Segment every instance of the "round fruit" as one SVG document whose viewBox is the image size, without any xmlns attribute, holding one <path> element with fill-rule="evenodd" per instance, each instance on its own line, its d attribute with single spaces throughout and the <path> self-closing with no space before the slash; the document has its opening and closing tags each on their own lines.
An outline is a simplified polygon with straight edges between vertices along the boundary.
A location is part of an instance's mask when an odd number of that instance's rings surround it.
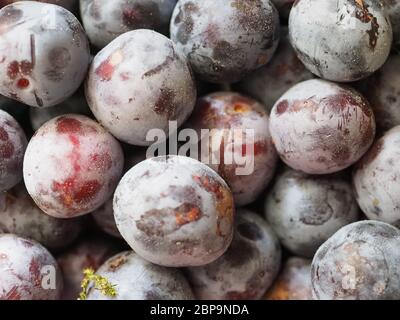
<svg viewBox="0 0 400 320">
<path fill-rule="evenodd" d="M 270 130 L 276 148 L 283 161 L 292 168 L 311 174 L 326 174 L 343 170 L 358 161 L 371 145 L 375 135 L 375 119 L 371 108 L 367 100 L 357 92 L 350 88 L 341 86 L 324 80 L 315 79 L 300 83 L 289 90 L 277 101 L 271 113 Z"/>
<path fill-rule="evenodd" d="M 84 277 L 83 271 L 88 268 L 96 270 L 108 259 L 120 251 L 120 249 L 118 245 L 112 241 L 106 240 L 102 237 L 95 237 L 91 236 L 86 238 L 81 242 L 67 251 L 58 256 L 57 261 L 63 274 L 64 282 L 64 287 L 61 299 L 66 300 L 74 300 L 78 299 L 79 294 L 81 291 L 81 283 Z"/>
<path fill-rule="evenodd" d="M 80 0 L 80 12 L 85 30 L 92 44 L 96 47 L 101 49 L 121 34 L 136 29 L 151 29 L 168 35 L 171 16 L 177 0 L 115 0 L 111 1 L 107 0 Z"/>
<path fill-rule="evenodd" d="M 24 180 L 28 191 L 40 209 L 52 216 L 59 218 L 71 218 L 89 213 L 101 206 L 112 194 L 122 174 L 123 166 L 123 152 L 118 142 L 96 122 L 84 116 L 76 115 L 65 115 L 51 120 L 39 129 L 29 143 L 24 160 Z"/>
<path fill-rule="evenodd" d="M 47 248 L 54 249 L 58 249 L 66 247 L 76 240 L 83 228 L 83 222 L 80 218 L 67 220 L 54 218 L 47 215 L 37 207 L 27 192 L 23 184 L 21 184 L 7 192 L 0 194 L 0 232 L 14 234 L 24 238 L 36 240 Z"/>
<path fill-rule="evenodd" d="M 116 297 L 111 297 L 104 295 L 99 291 L 93 288 L 89 289 L 88 300 L 189 300 L 193 299 L 193 294 L 186 280 L 179 269 L 167 268 L 155 265 L 143 259 L 132 251 L 127 251 L 119 254 L 111 258 L 102 265 L 97 272 L 98 275 L 102 276 L 115 286 L 117 293 Z"/>
<path fill-rule="evenodd" d="M 311 269 L 313 294 L 318 299 L 351 300 L 355 299 L 360 300 L 400 300 L 400 273 L 399 269 L 400 259 L 400 253 L 398 249 L 400 245 L 400 231 L 388 224 L 376 221 L 362 221 L 345 226 L 320 247 L 313 260 Z"/>
<path fill-rule="evenodd" d="M 89 44 L 83 29 L 79 22 L 71 12 L 59 6 L 31 1 L 22 1 L 0 9 L 0 55 L 2 63 L 0 65 L 0 76 L 2 80 L 0 84 L 0 93 L 10 98 L 17 100 L 34 107 L 49 107 L 60 103 L 69 97 L 77 90 L 84 79 L 90 60 Z"/>
<path fill-rule="evenodd" d="M 400 154 L 400 126 L 396 126 L 375 142 L 373 146 L 356 167 L 353 177 L 353 181 L 357 200 L 362 210 L 369 219 L 378 220 L 400 226 L 400 185 L 397 183 L 400 178 L 400 165 L 398 161 Z"/>
<path fill-rule="evenodd" d="M 210 134 L 201 141 L 201 159 L 209 159 L 206 164 L 216 171 L 230 186 L 237 205 L 243 206 L 253 202 L 267 186 L 273 177 L 277 163 L 278 157 L 269 132 L 269 117 L 263 106 L 256 101 L 236 93 L 224 92 L 218 92 L 199 99 L 194 113 L 189 122 L 189 126 L 197 131 L 200 137 L 201 129 L 210 129 Z M 208 147 L 203 147 L 203 141 L 210 143 Z"/>
<path fill-rule="evenodd" d="M 277 180 L 267 198 L 265 212 L 267 220 L 278 236 L 283 246 L 297 255 L 312 258 L 318 248 L 333 234 L 342 227 L 357 220 L 359 216 L 359 210 L 352 189 L 351 183 L 339 176 L 312 176 L 292 170 L 286 170 Z"/>
<path fill-rule="evenodd" d="M 348 82 L 363 79 L 370 75 L 382 66 L 390 53 L 392 41 L 392 29 L 389 18 L 380 1 L 372 0 L 340 0 L 336 1 L 320 0 L 301 0 L 295 2 L 291 11 L 289 19 L 289 26 L 290 40 L 300 59 L 311 72 L 320 77 L 329 80 L 341 82 Z"/>
<path fill-rule="evenodd" d="M 237 86 L 238 90 L 247 94 L 261 101 L 269 112 L 278 99 L 288 90 L 297 83 L 314 78 L 313 77 L 313 73 L 309 72 L 297 57 L 288 39 L 287 31 L 282 28 L 280 43 L 276 52 L 270 63 L 254 72 L 240 82 Z"/>
<path fill-rule="evenodd" d="M 266 300 L 312 300 L 311 271 L 311 261 L 306 259 L 295 257 L 291 257 L 286 262 L 278 278 L 272 288 L 267 293 L 265 297 Z"/>
<path fill-rule="evenodd" d="M 22 171 L 23 159 L 27 143 L 27 139 L 23 130 L 13 117 L 4 111 L 0 109 L 0 192 L 8 190 L 17 184 L 22 180 Z"/>
<path fill-rule="evenodd" d="M 35 241 L 28 240 L 9 234 L 0 234 L 0 300 L 58 300 L 61 294 L 63 285 L 62 275 L 54 258 L 45 248 Z"/>
<path fill-rule="evenodd" d="M 269 62 L 276 49 L 279 39 L 279 19 L 278 12 L 269 0 L 226 0 L 222 1 L 208 0 L 197 1 L 189 0 L 179 0 L 175 8 L 171 22 L 171 37 L 178 47 L 187 55 L 194 70 L 206 81 L 219 83 L 236 82 L 251 72 Z"/>
<path fill-rule="evenodd" d="M 234 208 L 233 197 L 226 183 L 210 168 L 194 159 L 178 156 L 167 156 L 154 158 L 143 161 L 131 169 L 123 178 L 117 188 L 114 198 L 114 215 L 121 234 L 135 252 L 147 260 L 159 265 L 180 267 L 204 265 L 214 261 L 226 251 L 232 240 Z"/>
<path fill-rule="evenodd" d="M 278 240 L 272 230 L 264 220 L 256 214 L 245 210 L 238 212 L 235 229 L 235 234 L 231 246 L 225 254 L 211 264 L 199 267 L 193 267 L 188 269 L 188 279 L 191 284 L 197 299 L 208 300 L 248 300 L 260 299 L 273 282 L 279 270 L 281 259 L 281 249 Z"/>
<path fill-rule="evenodd" d="M 153 143 L 146 139 L 148 131 L 155 128 L 168 132 L 169 121 L 176 121 L 179 127 L 188 118 L 192 111 L 196 100 L 196 88 L 192 74 L 185 57 L 176 49 L 174 44 L 166 37 L 153 31 L 144 29 L 127 32 L 115 39 L 95 57 L 89 72 L 86 84 L 86 92 L 88 103 L 96 118 L 117 138 L 130 144 L 144 146 Z"/>
</svg>

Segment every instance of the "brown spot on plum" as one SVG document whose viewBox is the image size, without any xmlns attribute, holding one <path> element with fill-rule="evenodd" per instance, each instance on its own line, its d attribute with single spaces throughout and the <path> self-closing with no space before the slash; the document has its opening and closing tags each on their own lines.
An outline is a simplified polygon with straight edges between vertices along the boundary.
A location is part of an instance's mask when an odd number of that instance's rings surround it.
<svg viewBox="0 0 400 320">
<path fill-rule="evenodd" d="M 57 119 L 56 125 L 56 129 L 58 133 L 63 134 L 73 134 L 80 133 L 82 130 L 82 122 L 76 119 L 67 117 L 64 116 Z"/>
<path fill-rule="evenodd" d="M 257 241 L 263 239 L 263 234 L 259 227 L 254 223 L 248 222 L 244 222 L 246 223 L 240 223 L 237 228 L 238 233 L 242 236 L 253 241 Z"/>
<path fill-rule="evenodd" d="M 191 33 L 192 33 L 194 25 L 194 21 L 191 15 L 197 12 L 198 12 L 198 8 L 195 4 L 191 2 L 187 2 L 183 7 L 184 8 L 180 8 L 180 12 L 179 13 L 175 19 L 174 23 L 176 24 L 180 24 L 177 31 L 177 37 L 179 41 L 183 44 L 186 44 L 188 41 Z"/>
<path fill-rule="evenodd" d="M 0 156 L 4 159 L 10 159 L 13 155 L 15 150 L 14 145 L 9 141 L 3 142 L 5 143 L 0 144 Z"/>
<path fill-rule="evenodd" d="M 9 138 L 9 136 L 6 130 L 2 127 L 0 127 L 0 140 L 5 141 L 7 141 Z"/>
<path fill-rule="evenodd" d="M 282 100 L 284 101 L 280 101 L 277 106 L 276 111 L 276 112 L 278 115 L 282 114 L 286 112 L 289 106 L 289 104 L 287 100 Z"/>
<path fill-rule="evenodd" d="M 10 291 L 7 292 L 4 296 L 0 296 L 0 300 L 21 300 L 21 293 L 20 295 L 18 286 L 13 286 Z"/>
<path fill-rule="evenodd" d="M 365 4 L 363 0 L 353 0 L 355 7 L 356 5 L 356 10 L 355 15 L 357 19 L 364 23 L 371 23 L 371 29 L 366 31 L 369 37 L 369 44 L 371 49 L 375 49 L 377 43 L 377 39 L 379 34 L 379 25 L 377 21 L 377 18 L 372 15 L 369 11 L 369 5 Z"/>
<path fill-rule="evenodd" d="M 29 270 L 31 278 L 32 283 L 37 287 L 41 285 L 41 265 L 38 259 L 39 258 L 32 258 L 29 265 Z"/>
<path fill-rule="evenodd" d="M 127 259 L 125 255 L 120 255 L 109 262 L 108 266 L 108 270 L 112 272 L 114 272 L 124 265 L 127 261 Z"/>
<path fill-rule="evenodd" d="M 175 98 L 176 95 L 174 91 L 168 88 L 161 88 L 160 90 L 160 94 L 154 106 L 154 112 L 159 115 L 166 115 L 168 119 L 172 119 L 175 117 L 176 111 L 176 107 L 174 102 Z"/>
<path fill-rule="evenodd" d="M 92 163 L 95 168 L 100 170 L 104 172 L 108 170 L 112 167 L 112 159 L 110 155 L 111 154 L 105 153 L 101 154 L 94 154 L 90 156 L 90 163 Z"/>
<path fill-rule="evenodd" d="M 177 226 L 182 226 L 198 220 L 201 218 L 202 214 L 200 210 L 197 206 L 192 206 L 189 204 L 183 204 L 183 205 L 177 208 L 175 212 L 175 217 Z"/>
<path fill-rule="evenodd" d="M 49 52 L 48 57 L 50 64 L 56 69 L 64 69 L 68 65 L 71 60 L 71 56 L 68 49 L 63 47 L 58 47 L 54 48 Z"/>
</svg>

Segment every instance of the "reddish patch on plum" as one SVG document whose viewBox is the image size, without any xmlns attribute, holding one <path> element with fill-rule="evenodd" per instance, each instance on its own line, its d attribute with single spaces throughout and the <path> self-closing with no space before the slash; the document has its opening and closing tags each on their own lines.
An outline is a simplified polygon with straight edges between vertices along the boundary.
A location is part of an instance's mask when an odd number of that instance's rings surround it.
<svg viewBox="0 0 400 320">
<path fill-rule="evenodd" d="M 38 260 L 37 258 L 33 258 L 30 263 L 29 266 L 29 270 L 31 277 L 32 283 L 36 286 L 40 286 L 41 284 L 41 265 Z"/>
<path fill-rule="evenodd" d="M 18 80 L 17 84 L 18 88 L 23 89 L 27 88 L 27 86 L 28 88 L 30 83 L 29 80 L 25 78 L 22 78 Z"/>
<path fill-rule="evenodd" d="M 329 96 L 324 99 L 323 99 L 328 105 L 331 109 L 336 111 L 341 114 L 344 110 L 351 108 L 349 107 L 357 107 L 361 108 L 361 109 L 366 116 L 371 117 L 372 115 L 372 111 L 367 101 L 363 98 L 361 102 L 356 99 L 355 98 L 352 94 L 345 92 L 341 92 L 341 93 Z"/>
<path fill-rule="evenodd" d="M 60 117 L 57 121 L 56 125 L 56 129 L 58 133 L 65 134 L 80 133 L 82 129 L 82 125 L 81 121 L 78 120 L 73 118 L 64 117 Z"/>
<path fill-rule="evenodd" d="M 100 77 L 102 81 L 110 81 L 112 78 L 116 68 L 122 61 L 123 60 L 123 56 L 120 50 L 118 50 L 110 55 L 107 59 L 100 64 L 95 71 L 96 74 Z"/>
<path fill-rule="evenodd" d="M 9 159 L 13 156 L 15 149 L 13 144 L 9 141 L 6 142 L 0 145 L 0 156 L 5 159 Z"/>
<path fill-rule="evenodd" d="M 19 292 L 18 291 L 18 286 L 13 286 L 11 290 L 4 296 L 0 296 L 0 300 L 13 300 L 18 301 L 16 300 L 21 300 L 21 296 Z"/>
<path fill-rule="evenodd" d="M 90 163 L 92 163 L 94 167 L 104 172 L 108 170 L 112 167 L 112 160 L 111 156 L 107 153 L 102 153 L 104 154 L 94 154 L 90 156 Z"/>
<path fill-rule="evenodd" d="M 9 136 L 6 130 L 2 127 L 0 127 L 0 140 L 5 141 L 7 141 L 9 138 Z"/>
<path fill-rule="evenodd" d="M 276 113 L 280 115 L 281 114 L 285 113 L 287 110 L 289 106 L 289 104 L 287 100 L 282 100 L 284 101 L 279 102 L 279 104 L 278 104 L 276 109 Z"/>
<path fill-rule="evenodd" d="M 258 141 L 254 143 L 253 148 L 253 155 L 255 156 L 263 154 L 266 154 L 268 151 L 268 145 L 266 141 Z M 247 144 L 243 144 L 241 148 L 242 148 L 242 156 L 252 156 L 252 154 L 248 154 L 251 149 L 249 145 Z"/>
<path fill-rule="evenodd" d="M 31 74 L 33 69 L 33 65 L 30 61 L 24 60 L 20 62 L 13 60 L 15 61 L 10 62 L 10 63 L 7 68 L 7 73 L 8 77 L 12 80 L 16 79 L 18 75 L 29 75 Z"/>
<path fill-rule="evenodd" d="M 182 226 L 198 220 L 202 217 L 200 209 L 196 206 L 190 206 L 190 204 L 189 204 L 182 207 L 182 206 L 178 208 L 180 210 L 176 210 L 175 215 L 176 223 L 178 226 Z"/>
</svg>

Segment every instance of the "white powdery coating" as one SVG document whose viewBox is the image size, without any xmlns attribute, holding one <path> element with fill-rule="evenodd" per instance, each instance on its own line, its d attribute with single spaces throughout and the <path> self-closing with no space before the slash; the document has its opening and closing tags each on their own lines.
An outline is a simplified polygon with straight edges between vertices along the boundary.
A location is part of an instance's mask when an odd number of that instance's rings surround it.
<svg viewBox="0 0 400 320">
<path fill-rule="evenodd" d="M 235 233 L 231 246 L 225 254 L 215 261 L 205 266 L 188 268 L 188 279 L 191 284 L 197 299 L 206 300 L 236 299 L 243 300 L 249 300 L 260 299 L 273 282 L 279 270 L 281 261 L 281 250 L 278 239 L 271 228 L 261 217 L 256 214 L 246 210 L 240 210 L 237 214 Z"/>
<path fill-rule="evenodd" d="M 288 90 L 297 83 L 314 78 L 312 73 L 307 70 L 303 64 L 297 57 L 288 39 L 287 30 L 281 28 L 281 39 L 278 48 L 271 61 L 265 66 L 254 72 L 238 84 L 238 89 L 263 102 L 267 110 L 270 111 L 278 99 Z"/>
<path fill-rule="evenodd" d="M 156 32 L 144 29 L 131 31 L 121 35 L 96 55 L 90 68 L 86 84 L 86 94 L 89 106 L 97 119 L 118 139 L 130 144 L 142 146 L 150 145 L 153 141 L 147 141 L 146 136 L 149 130 L 157 128 L 168 134 L 168 121 L 177 121 L 178 127 L 188 118 L 194 107 L 196 96 L 196 91 L 193 76 L 185 58 L 175 47 L 171 40 Z"/>
<path fill-rule="evenodd" d="M 396 126 L 386 133 L 383 137 L 378 140 L 360 162 L 355 171 L 353 177 L 353 183 L 355 188 L 357 200 L 362 210 L 369 219 L 378 220 L 397 225 L 400 225 L 400 186 L 398 182 L 400 179 L 400 165 L 398 160 L 400 156 L 400 126 Z"/>
<path fill-rule="evenodd" d="M 92 44 L 98 48 L 102 48 L 123 33 L 136 29 L 153 29 L 159 32 L 165 33 L 168 29 L 170 19 L 177 0 L 115 0 L 111 1 L 107 0 L 80 0 L 80 12 L 85 30 Z"/>
<path fill-rule="evenodd" d="M 78 115 L 66 115 L 52 119 L 39 129 L 29 143 L 24 160 L 24 179 L 27 190 L 39 207 L 49 215 L 59 218 L 71 218 L 89 213 L 101 206 L 111 195 L 122 173 L 123 167 L 123 153 L 118 141 L 96 122 L 84 116 Z"/>
<path fill-rule="evenodd" d="M 283 161 L 294 169 L 303 171 L 310 174 L 325 174 L 337 172 L 350 166 L 360 159 L 372 144 L 375 134 L 375 119 L 369 103 L 357 92 L 349 88 L 340 86 L 332 82 L 316 79 L 302 82 L 288 90 L 277 102 L 273 108 L 270 117 L 270 131 L 276 148 Z"/>
<path fill-rule="evenodd" d="M 367 77 L 381 67 L 386 60 L 390 52 L 392 41 L 392 29 L 388 15 L 379 2 L 374 0 L 340 0 L 336 1 L 320 0 L 300 0 L 295 3 L 291 11 L 289 21 L 290 40 L 299 57 L 309 70 L 320 77 L 329 80 L 343 82 L 355 81 Z"/>
<path fill-rule="evenodd" d="M 400 124 L 400 56 L 396 54 L 392 54 L 388 59 L 382 68 L 373 75 L 361 83 L 361 89 L 365 94 L 366 97 L 370 102 L 375 115 L 378 130 L 382 131 L 386 131 Z"/>
<path fill-rule="evenodd" d="M 27 143 L 27 139 L 23 130 L 14 118 L 6 112 L 0 109 L 0 192 L 8 190 L 17 184 L 22 180 L 22 167 L 23 159 Z"/>
<path fill-rule="evenodd" d="M 186 280 L 179 269 L 167 268 L 151 264 L 132 251 L 128 251 L 119 254 L 111 258 L 102 265 L 97 272 L 97 274 L 106 278 L 110 283 L 114 285 L 117 293 L 116 297 L 108 297 L 104 295 L 99 291 L 92 288 L 89 291 L 87 300 L 192 300 L 193 296 L 192 292 Z"/>
<path fill-rule="evenodd" d="M 321 244 L 342 227 L 357 220 L 359 216 L 359 210 L 353 194 L 351 184 L 339 176 L 311 176 L 291 170 L 286 170 L 277 180 L 266 200 L 265 214 L 268 222 L 277 234 L 283 246 L 284 246 L 296 255 L 312 258 Z"/>
<path fill-rule="evenodd" d="M 74 15 L 64 8 L 55 5 L 36 2 L 27 2 L 23 1 L 5 7 L 0 10 L 0 14 L 3 20 L 0 24 L 1 31 L 0 46 L 0 52 L 4 59 L 0 65 L 0 93 L 7 97 L 18 100 L 33 107 L 48 107 L 58 104 L 73 94 L 78 88 L 84 79 L 90 61 L 89 44 L 82 27 Z M 30 84 L 24 83 L 21 88 L 20 79 L 26 79 Z"/>
<path fill-rule="evenodd" d="M 121 250 L 117 244 L 112 241 L 107 240 L 101 237 L 88 237 L 82 242 L 81 242 L 67 251 L 58 256 L 57 261 L 63 274 L 64 284 L 63 292 L 61 298 L 64 300 L 76 300 L 82 290 L 81 283 L 84 277 L 83 271 L 87 268 L 91 268 L 96 271 L 103 263 Z"/>
<path fill-rule="evenodd" d="M 282 270 L 273 287 L 269 290 L 265 296 L 266 300 L 312 300 L 311 270 L 311 260 L 309 260 L 297 257 L 291 257 L 286 262 Z"/>
<path fill-rule="evenodd" d="M 61 273 L 55 260 L 49 252 L 42 246 L 38 243 L 33 241 L 24 239 L 10 234 L 0 235 L 0 300 L 57 300 L 62 292 L 63 282 Z M 47 283 L 43 278 L 42 269 L 49 266 L 55 268 L 56 274 L 55 273 L 56 289 L 45 289 L 42 285 L 43 280 Z"/>
<path fill-rule="evenodd" d="M 395 48 L 396 49 L 400 49 L 400 1 L 398 0 L 384 0 L 385 8 L 387 11 L 389 15 L 393 30 L 393 44 Z"/>
<path fill-rule="evenodd" d="M 206 0 L 199 1 L 187 0 L 179 0 L 172 15 L 170 28 L 171 38 L 176 44 L 187 56 L 195 72 L 207 81 L 219 83 L 228 83 L 237 82 L 246 75 L 270 61 L 277 47 L 279 40 L 279 16 L 276 9 L 269 0 L 244 1 L 228 0 L 224 1 Z"/>
<path fill-rule="evenodd" d="M 313 260 L 311 273 L 312 277 L 313 296 L 317 299 L 324 300 L 366 300 L 387 299 L 400 300 L 400 253 L 399 249 L 400 243 L 400 230 L 388 224 L 376 221 L 361 221 L 346 226 L 341 229 L 319 248 Z"/>
<path fill-rule="evenodd" d="M 32 239 L 42 244 L 47 248 L 57 249 L 66 247 L 73 242 L 77 238 L 81 231 L 83 226 L 83 221 L 79 219 L 59 219 L 51 217 L 38 208 L 27 192 L 24 186 L 21 184 L 13 189 L 0 195 L 0 233 L 11 233 L 27 239 Z"/>
<path fill-rule="evenodd" d="M 217 174 L 205 165 L 191 158 L 176 156 L 168 156 L 149 159 L 140 163 L 131 169 L 122 179 L 118 186 L 114 196 L 114 212 L 116 223 L 121 234 L 135 252 L 144 258 L 156 264 L 167 266 L 195 266 L 202 265 L 212 262 L 224 253 L 232 240 L 233 232 L 233 217 L 234 211 L 233 198 L 227 185 Z"/>
</svg>

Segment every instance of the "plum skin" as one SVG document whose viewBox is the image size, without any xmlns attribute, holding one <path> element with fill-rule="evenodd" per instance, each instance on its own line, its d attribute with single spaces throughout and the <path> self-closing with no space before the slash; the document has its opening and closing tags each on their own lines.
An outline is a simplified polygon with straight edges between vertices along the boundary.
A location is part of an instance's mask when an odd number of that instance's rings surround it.
<svg viewBox="0 0 400 320">
<path fill-rule="evenodd" d="M 234 208 L 233 197 L 229 188 L 220 176 L 208 167 L 196 160 L 187 157 L 177 156 L 164 156 L 148 159 L 140 163 L 127 172 L 120 182 L 115 192 L 114 199 L 114 214 L 118 229 L 123 237 L 136 253 L 153 263 L 170 267 L 178 267 L 202 265 L 212 262 L 225 252 L 233 238 Z"/>
<path fill-rule="evenodd" d="M 89 106 L 98 121 L 118 139 L 129 144 L 140 146 L 147 146 L 153 143 L 146 138 L 149 130 L 156 128 L 168 133 L 169 121 L 176 121 L 178 128 L 189 117 L 194 107 L 196 99 L 196 88 L 193 75 L 185 57 L 168 38 L 152 30 L 139 29 L 125 33 L 114 40 L 95 56 L 90 68 L 86 82 L 86 95 Z"/>
<path fill-rule="evenodd" d="M 84 116 L 78 115 L 64 115 L 51 120 L 39 129 L 28 145 L 24 160 L 23 170 L 25 183 L 28 191 L 37 205 L 46 213 L 57 218 L 71 218 L 83 215 L 91 212 L 99 207 L 110 197 L 122 174 L 124 159 L 122 149 L 118 141 L 96 122 Z"/>
<path fill-rule="evenodd" d="M 90 57 L 89 43 L 82 27 L 74 15 L 64 8 L 51 4 L 29 1 L 22 1 L 6 6 L 0 10 L 0 23 L 2 34 L 0 41 L 0 54 L 5 58 L 0 65 L 0 75 L 4 80 L 0 86 L 0 94 L 34 107 L 50 107 L 60 103 L 69 97 L 77 90 L 84 79 L 89 65 Z"/>
</svg>

